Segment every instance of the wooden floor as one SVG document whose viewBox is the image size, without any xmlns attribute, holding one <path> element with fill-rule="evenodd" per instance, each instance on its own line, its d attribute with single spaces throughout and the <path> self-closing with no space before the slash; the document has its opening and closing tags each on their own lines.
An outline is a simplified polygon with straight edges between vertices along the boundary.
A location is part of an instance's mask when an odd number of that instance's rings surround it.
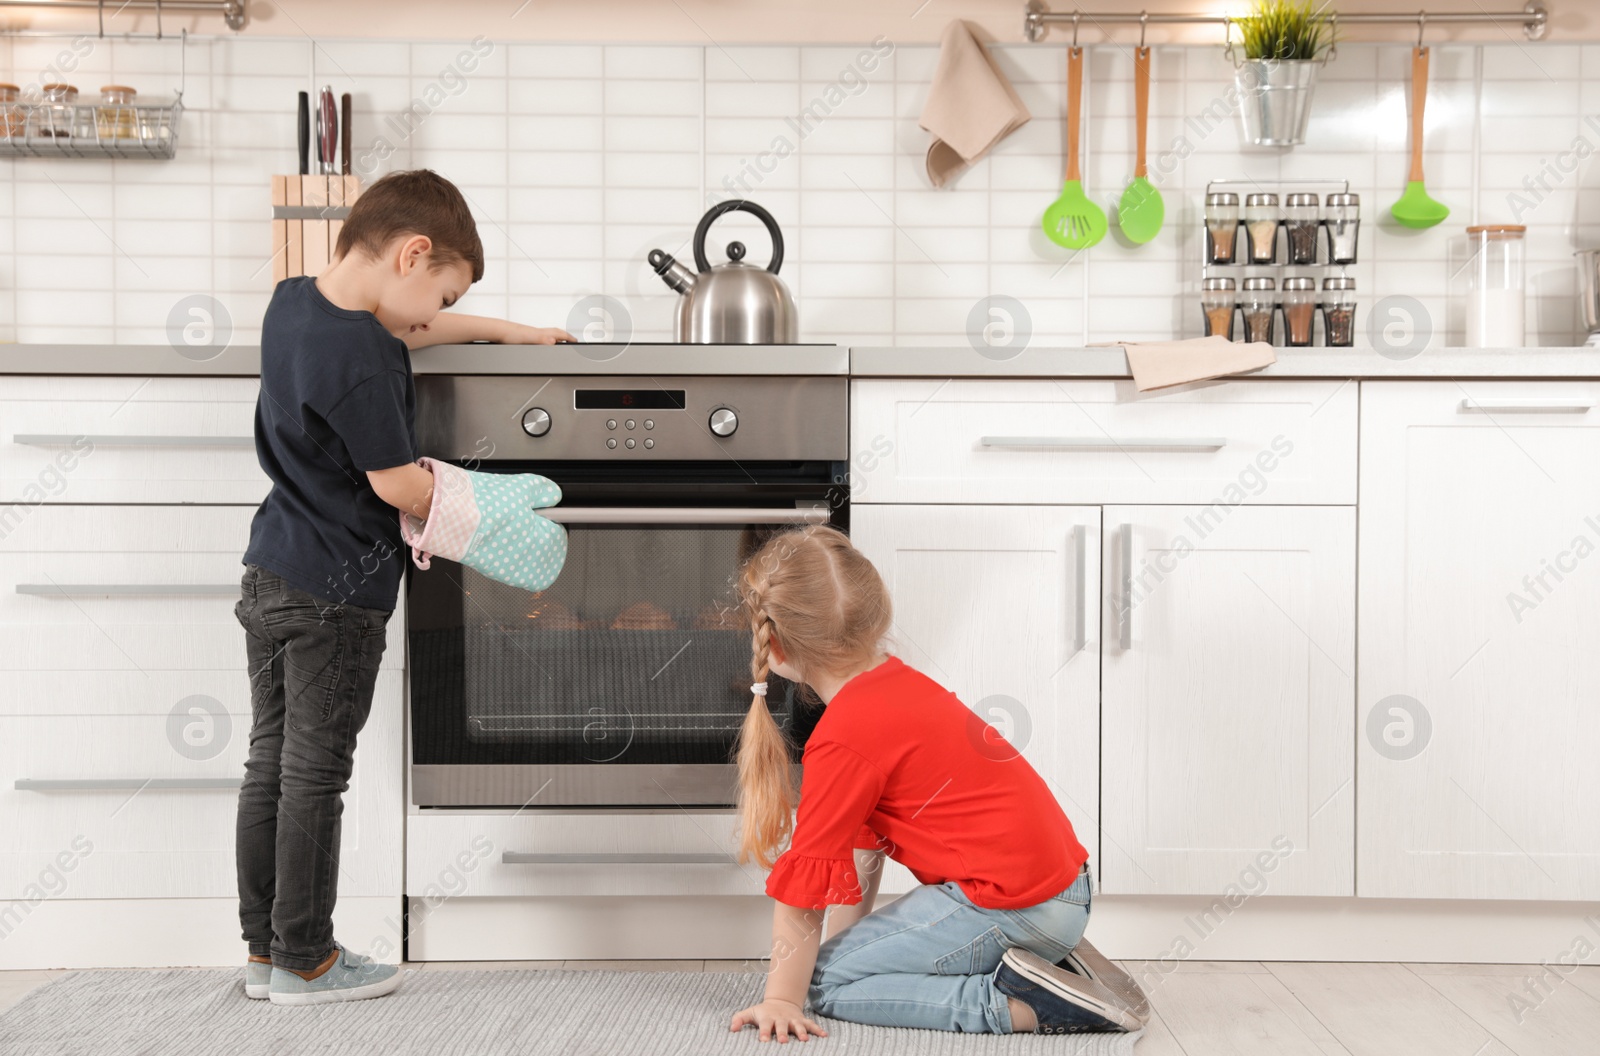
<svg viewBox="0 0 1600 1056">
<path fill-rule="evenodd" d="M 1130 962 L 1125 965 L 1145 986 L 1157 1016 L 1137 1050 L 1139 1056 L 1538 1056 L 1593 1056 L 1600 1051 L 1600 967 L 1540 969 L 1536 966 L 1504 965 L 1182 962 L 1164 976 L 1154 963 Z M 689 961 L 441 962 L 407 965 L 423 971 L 562 968 L 579 970 L 764 971 L 762 961 Z M 63 971 L 0 972 L 0 1014 L 35 988 Z"/>
</svg>

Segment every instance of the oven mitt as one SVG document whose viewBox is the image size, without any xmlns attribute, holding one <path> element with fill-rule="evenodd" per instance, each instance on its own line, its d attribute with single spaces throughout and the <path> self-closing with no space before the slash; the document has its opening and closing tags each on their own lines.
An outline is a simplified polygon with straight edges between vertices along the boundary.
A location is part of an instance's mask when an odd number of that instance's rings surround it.
<svg viewBox="0 0 1600 1056">
<path fill-rule="evenodd" d="M 469 471 L 441 461 L 421 457 L 417 462 L 435 476 L 432 503 L 426 522 L 406 512 L 400 513 L 401 531 L 418 568 L 427 569 L 434 555 L 458 562 L 491 579 L 530 591 L 544 590 L 557 578 L 567 554 L 567 537 L 564 528 L 534 512 L 535 508 L 554 506 L 562 499 L 558 485 L 538 474 L 503 474 Z"/>
</svg>

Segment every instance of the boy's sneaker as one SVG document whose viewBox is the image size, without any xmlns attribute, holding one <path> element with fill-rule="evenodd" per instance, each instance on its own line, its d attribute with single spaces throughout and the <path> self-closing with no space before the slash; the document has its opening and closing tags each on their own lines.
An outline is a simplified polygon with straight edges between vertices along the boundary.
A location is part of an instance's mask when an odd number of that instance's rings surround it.
<svg viewBox="0 0 1600 1056">
<path fill-rule="evenodd" d="M 1027 1005 L 1035 1013 L 1038 1034 L 1067 1034 L 1093 1032 L 1129 1032 L 1141 1029 L 1144 1023 L 1109 990 L 1096 982 L 1059 967 L 1023 948 L 1011 948 L 1006 951 L 995 974 L 995 986 L 1002 993 Z"/>
<path fill-rule="evenodd" d="M 272 971 L 269 994 L 270 1001 L 276 1005 L 315 1005 L 380 997 L 394 991 L 401 983 L 399 966 L 381 964 L 339 946 L 335 962 L 317 978 L 308 980 L 293 972 L 275 966 Z"/>
<path fill-rule="evenodd" d="M 245 970 L 244 991 L 248 999 L 268 1000 L 273 966 L 269 963 L 247 961 Z"/>
<path fill-rule="evenodd" d="M 1115 995 L 1142 1023 L 1149 1019 L 1150 1010 L 1148 999 L 1136 981 L 1125 971 L 1103 955 L 1085 939 L 1081 939 L 1074 950 L 1057 965 L 1098 983 Z"/>
</svg>

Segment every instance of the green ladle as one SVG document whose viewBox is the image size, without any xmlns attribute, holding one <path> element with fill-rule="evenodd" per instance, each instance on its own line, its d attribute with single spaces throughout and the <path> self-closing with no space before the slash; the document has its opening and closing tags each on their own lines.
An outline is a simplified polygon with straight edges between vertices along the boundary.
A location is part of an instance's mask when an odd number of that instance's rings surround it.
<svg viewBox="0 0 1600 1056">
<path fill-rule="evenodd" d="M 1417 47 L 1413 49 L 1413 71 L 1411 133 L 1411 166 L 1406 190 L 1390 209 L 1396 222 L 1409 228 L 1424 229 L 1437 225 L 1449 216 L 1449 208 L 1429 197 L 1424 188 L 1422 163 L 1423 117 L 1428 75 L 1428 48 Z"/>
<path fill-rule="evenodd" d="M 1150 48 L 1140 46 L 1135 52 L 1136 137 L 1136 161 L 1133 179 L 1124 190 L 1118 204 L 1118 221 L 1125 237 L 1133 243 L 1142 244 L 1151 241 L 1161 229 L 1164 219 L 1164 204 L 1157 188 L 1147 179 L 1146 146 L 1150 76 L 1149 71 Z"/>
<path fill-rule="evenodd" d="M 1044 211 L 1042 224 L 1045 235 L 1055 243 L 1069 249 L 1084 249 L 1101 242 L 1107 231 L 1107 220 L 1104 212 L 1088 198 L 1081 184 L 1078 154 L 1082 75 L 1082 48 L 1074 46 L 1068 50 L 1068 85 L 1067 98 L 1068 157 L 1062 194 Z"/>
</svg>

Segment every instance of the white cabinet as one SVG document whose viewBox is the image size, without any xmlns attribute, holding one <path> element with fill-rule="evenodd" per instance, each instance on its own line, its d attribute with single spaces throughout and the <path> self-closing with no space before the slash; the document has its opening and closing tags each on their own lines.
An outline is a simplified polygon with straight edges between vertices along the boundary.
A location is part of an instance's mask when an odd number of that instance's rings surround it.
<svg viewBox="0 0 1600 1056">
<path fill-rule="evenodd" d="M 1600 768 L 1595 757 L 1600 738 L 1600 607 L 1600 384 L 1584 382 L 1441 382 L 1363 382 L 1361 497 L 1358 894 L 1379 897 L 1594 900 L 1600 897 Z"/>
<path fill-rule="evenodd" d="M 1095 507 L 863 505 L 853 506 L 851 532 L 854 544 L 871 559 L 891 590 L 895 615 L 892 634 L 897 655 L 951 691 L 1006 738 L 1049 783 L 1084 846 L 1093 853 L 1098 841 L 1099 534 L 1101 512 Z M 886 873 L 884 890 L 906 890 L 909 874 Z"/>
<path fill-rule="evenodd" d="M 1101 886 L 1105 892 L 1162 894 L 1217 893 L 1234 885 L 1251 894 L 1298 895 L 1353 894 L 1353 813 L 1352 762 L 1355 620 L 1355 510 L 1345 507 L 1107 506 L 1104 512 L 1107 585 L 1101 695 Z"/>
</svg>

